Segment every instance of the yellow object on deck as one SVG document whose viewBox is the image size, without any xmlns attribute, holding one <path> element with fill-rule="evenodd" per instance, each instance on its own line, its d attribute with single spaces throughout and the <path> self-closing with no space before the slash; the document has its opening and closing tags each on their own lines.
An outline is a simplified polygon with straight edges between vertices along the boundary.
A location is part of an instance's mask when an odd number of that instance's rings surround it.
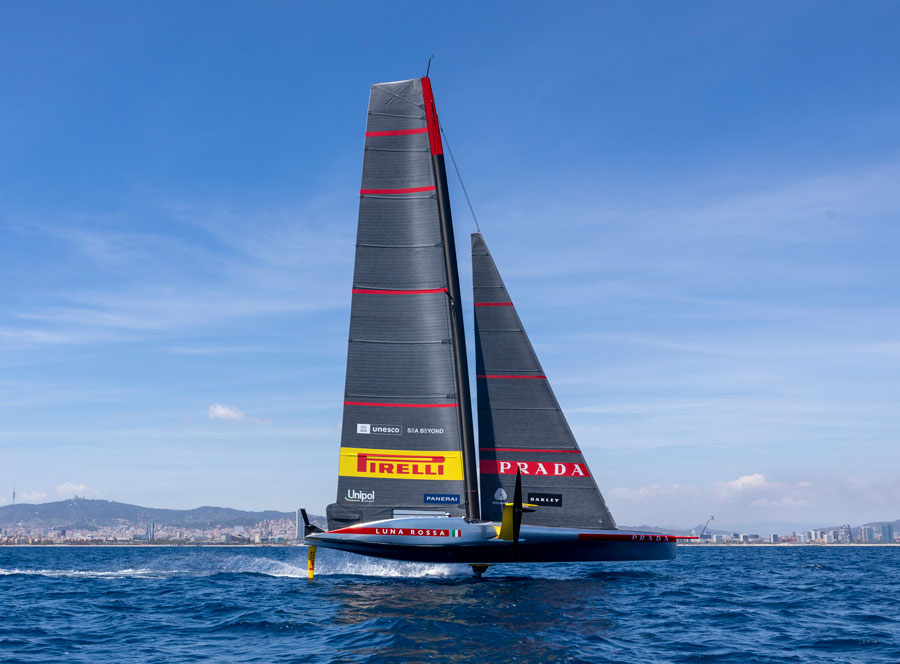
<svg viewBox="0 0 900 664">
<path fill-rule="evenodd" d="M 511 541 L 514 539 L 513 516 L 514 516 L 513 507 L 513 503 L 505 503 L 500 529 L 498 530 L 497 539 Z M 537 504 L 531 504 L 523 503 L 523 508 L 528 508 L 537 507 Z M 533 511 L 529 509 L 528 511 Z"/>
<path fill-rule="evenodd" d="M 308 546 L 308 579 L 313 579 L 314 575 L 315 566 L 316 550 L 316 546 Z"/>
</svg>

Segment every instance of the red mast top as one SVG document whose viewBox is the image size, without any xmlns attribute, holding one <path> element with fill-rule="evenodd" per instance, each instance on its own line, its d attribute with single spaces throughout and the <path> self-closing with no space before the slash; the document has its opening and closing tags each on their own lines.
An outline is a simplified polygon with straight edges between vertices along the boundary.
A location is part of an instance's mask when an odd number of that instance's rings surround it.
<svg viewBox="0 0 900 664">
<path fill-rule="evenodd" d="M 443 153 L 438 120 L 430 80 L 428 77 L 422 77 L 422 85 L 430 146 L 432 155 L 437 155 Z"/>
</svg>

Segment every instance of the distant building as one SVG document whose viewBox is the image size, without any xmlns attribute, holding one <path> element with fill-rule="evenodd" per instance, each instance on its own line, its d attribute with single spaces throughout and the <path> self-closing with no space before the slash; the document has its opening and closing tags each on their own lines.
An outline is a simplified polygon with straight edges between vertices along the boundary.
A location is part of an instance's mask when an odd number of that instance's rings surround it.
<svg viewBox="0 0 900 664">
<path fill-rule="evenodd" d="M 155 524 L 151 522 L 147 525 L 146 530 L 146 537 L 148 541 L 155 541 Z"/>
<path fill-rule="evenodd" d="M 893 524 L 889 523 L 883 523 L 881 526 L 881 539 L 882 543 L 893 543 L 894 539 L 894 533 Z"/>
<path fill-rule="evenodd" d="M 875 531 L 873 527 L 869 526 L 861 526 L 859 529 L 859 534 L 860 542 L 865 543 L 870 543 L 875 541 Z"/>
<path fill-rule="evenodd" d="M 774 534 L 770 534 L 768 538 L 769 542 L 774 544 L 779 542 L 779 537 L 778 535 L 773 533 Z"/>
<path fill-rule="evenodd" d="M 849 543 L 852 541 L 851 532 L 851 528 L 849 524 L 846 524 L 841 526 L 838 530 L 837 535 L 837 541 L 841 543 Z"/>
<path fill-rule="evenodd" d="M 301 520 L 301 515 L 300 508 L 296 509 L 295 530 L 295 538 L 298 542 L 302 539 Z"/>
<path fill-rule="evenodd" d="M 799 533 L 796 535 L 797 543 L 800 544 L 807 544 L 808 542 L 808 537 L 807 533 Z"/>
</svg>

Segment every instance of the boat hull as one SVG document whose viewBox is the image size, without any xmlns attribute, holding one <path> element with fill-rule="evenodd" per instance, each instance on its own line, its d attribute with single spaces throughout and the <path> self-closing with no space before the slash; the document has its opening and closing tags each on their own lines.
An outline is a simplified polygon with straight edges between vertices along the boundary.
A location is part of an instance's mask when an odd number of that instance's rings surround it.
<svg viewBox="0 0 900 664">
<path fill-rule="evenodd" d="M 523 525 L 517 546 L 512 541 L 499 539 L 500 523 L 470 523 L 460 518 L 436 518 L 427 517 L 397 519 L 361 524 L 333 531 L 307 535 L 307 544 L 376 557 L 417 562 L 442 563 L 512 563 L 665 560 L 672 560 L 677 554 L 677 540 L 675 536 L 632 531 L 575 529 Z"/>
</svg>

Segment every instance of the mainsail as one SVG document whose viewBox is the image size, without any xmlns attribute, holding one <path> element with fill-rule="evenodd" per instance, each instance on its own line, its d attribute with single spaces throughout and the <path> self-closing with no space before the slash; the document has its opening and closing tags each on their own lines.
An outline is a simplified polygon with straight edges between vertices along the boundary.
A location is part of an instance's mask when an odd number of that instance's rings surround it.
<svg viewBox="0 0 900 664">
<path fill-rule="evenodd" d="M 525 516 L 525 523 L 548 526 L 613 529 L 615 524 L 557 401 L 481 234 L 472 234 L 472 251 L 482 517 L 489 520 L 500 521 L 504 503 L 512 499 L 517 470 L 522 473 L 523 501 L 540 506 L 536 511 Z"/>
<path fill-rule="evenodd" d="M 439 129 L 428 78 L 372 85 L 370 92 L 360 202 L 343 417 L 337 502 L 326 509 L 330 529 L 394 516 L 397 510 L 435 510 L 457 516 L 477 516 L 478 508 L 471 412 L 456 260 Z"/>
</svg>

